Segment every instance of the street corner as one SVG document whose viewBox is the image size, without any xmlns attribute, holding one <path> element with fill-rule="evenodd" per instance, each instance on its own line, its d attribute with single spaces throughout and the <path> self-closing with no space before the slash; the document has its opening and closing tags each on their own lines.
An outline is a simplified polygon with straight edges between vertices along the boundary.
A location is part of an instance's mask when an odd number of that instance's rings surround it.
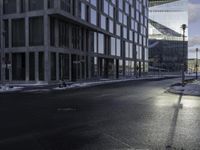
<svg viewBox="0 0 200 150">
<path fill-rule="evenodd" d="M 200 96 L 200 82 L 199 80 L 195 80 L 193 81 L 185 83 L 187 84 L 182 85 L 182 83 L 177 83 L 173 84 L 169 87 L 167 91 L 170 93 L 176 94 L 180 94 L 192 96 Z"/>
</svg>

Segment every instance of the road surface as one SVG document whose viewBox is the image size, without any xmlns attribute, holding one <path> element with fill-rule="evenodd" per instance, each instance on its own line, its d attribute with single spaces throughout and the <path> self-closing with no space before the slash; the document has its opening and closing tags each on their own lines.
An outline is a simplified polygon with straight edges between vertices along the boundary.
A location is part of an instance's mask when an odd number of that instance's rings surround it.
<svg viewBox="0 0 200 150">
<path fill-rule="evenodd" d="M 0 150 L 123 150 L 150 149 L 154 150 L 171 149 L 195 150 L 200 149 L 200 97 L 184 96 L 171 94 L 165 91 L 171 84 L 176 83 L 178 79 L 167 79 L 169 80 L 151 81 L 133 81 L 80 89 L 64 91 L 39 92 L 31 93 L 23 93 L 1 94 L 0 97 Z"/>
</svg>

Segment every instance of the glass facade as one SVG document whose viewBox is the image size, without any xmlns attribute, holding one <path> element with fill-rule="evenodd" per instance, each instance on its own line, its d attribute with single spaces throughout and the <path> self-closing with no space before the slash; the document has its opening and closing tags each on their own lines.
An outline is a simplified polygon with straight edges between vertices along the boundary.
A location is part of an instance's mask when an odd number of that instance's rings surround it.
<svg viewBox="0 0 200 150">
<path fill-rule="evenodd" d="M 38 81 L 43 81 L 48 82 L 62 80 L 81 80 L 91 78 L 116 78 L 124 76 L 134 76 L 134 70 L 136 62 L 144 63 L 148 63 L 148 34 L 148 0 L 26 0 L 3 0 L 2 7 L 3 13 L 0 22 L 2 22 L 0 31 L 5 31 L 3 40 L 1 37 L 1 56 L 2 54 L 2 48 L 5 47 L 11 52 L 7 54 L 13 63 L 18 60 L 21 63 L 16 65 L 14 69 L 19 68 L 18 74 L 13 74 L 13 78 L 9 74 L 9 69 L 7 77 L 11 80 Z M 11 53 L 17 53 L 21 53 L 11 57 Z M 14 14 L 16 16 L 13 18 L 10 14 Z M 18 78 L 21 73 L 22 78 Z"/>
</svg>

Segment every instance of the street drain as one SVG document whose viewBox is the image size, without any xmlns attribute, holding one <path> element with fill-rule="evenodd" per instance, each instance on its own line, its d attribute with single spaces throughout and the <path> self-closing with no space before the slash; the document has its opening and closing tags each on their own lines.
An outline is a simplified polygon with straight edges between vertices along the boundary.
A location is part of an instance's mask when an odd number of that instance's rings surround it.
<svg viewBox="0 0 200 150">
<path fill-rule="evenodd" d="M 57 111 L 60 112 L 65 112 L 76 111 L 76 109 L 74 108 L 57 108 Z"/>
</svg>

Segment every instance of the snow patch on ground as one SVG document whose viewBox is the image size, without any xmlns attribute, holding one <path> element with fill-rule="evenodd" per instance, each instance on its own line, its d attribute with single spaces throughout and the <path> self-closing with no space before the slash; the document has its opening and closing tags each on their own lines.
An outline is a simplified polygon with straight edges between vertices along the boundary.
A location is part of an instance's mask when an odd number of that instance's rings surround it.
<svg viewBox="0 0 200 150">
<path fill-rule="evenodd" d="M 0 86 L 0 93 L 8 92 L 12 92 L 19 91 L 23 89 L 23 87 L 19 87 L 5 86 Z"/>
<path fill-rule="evenodd" d="M 170 87 L 169 92 L 175 93 L 177 94 L 181 94 L 195 96 L 200 96 L 200 82 L 199 80 L 195 80 L 194 82 L 186 84 L 184 87 L 180 85 L 171 86 L 171 89 Z"/>
<path fill-rule="evenodd" d="M 116 83 L 128 81 L 144 80 L 149 79 L 161 79 L 165 77 L 157 77 L 153 76 L 151 77 L 135 78 L 126 78 L 115 80 L 105 79 L 101 79 L 98 81 L 85 82 L 79 83 L 75 83 L 70 85 L 66 85 L 66 87 L 58 87 L 52 89 L 54 90 L 63 90 L 75 88 L 87 87 L 99 85 L 102 85 L 110 83 Z"/>
</svg>

